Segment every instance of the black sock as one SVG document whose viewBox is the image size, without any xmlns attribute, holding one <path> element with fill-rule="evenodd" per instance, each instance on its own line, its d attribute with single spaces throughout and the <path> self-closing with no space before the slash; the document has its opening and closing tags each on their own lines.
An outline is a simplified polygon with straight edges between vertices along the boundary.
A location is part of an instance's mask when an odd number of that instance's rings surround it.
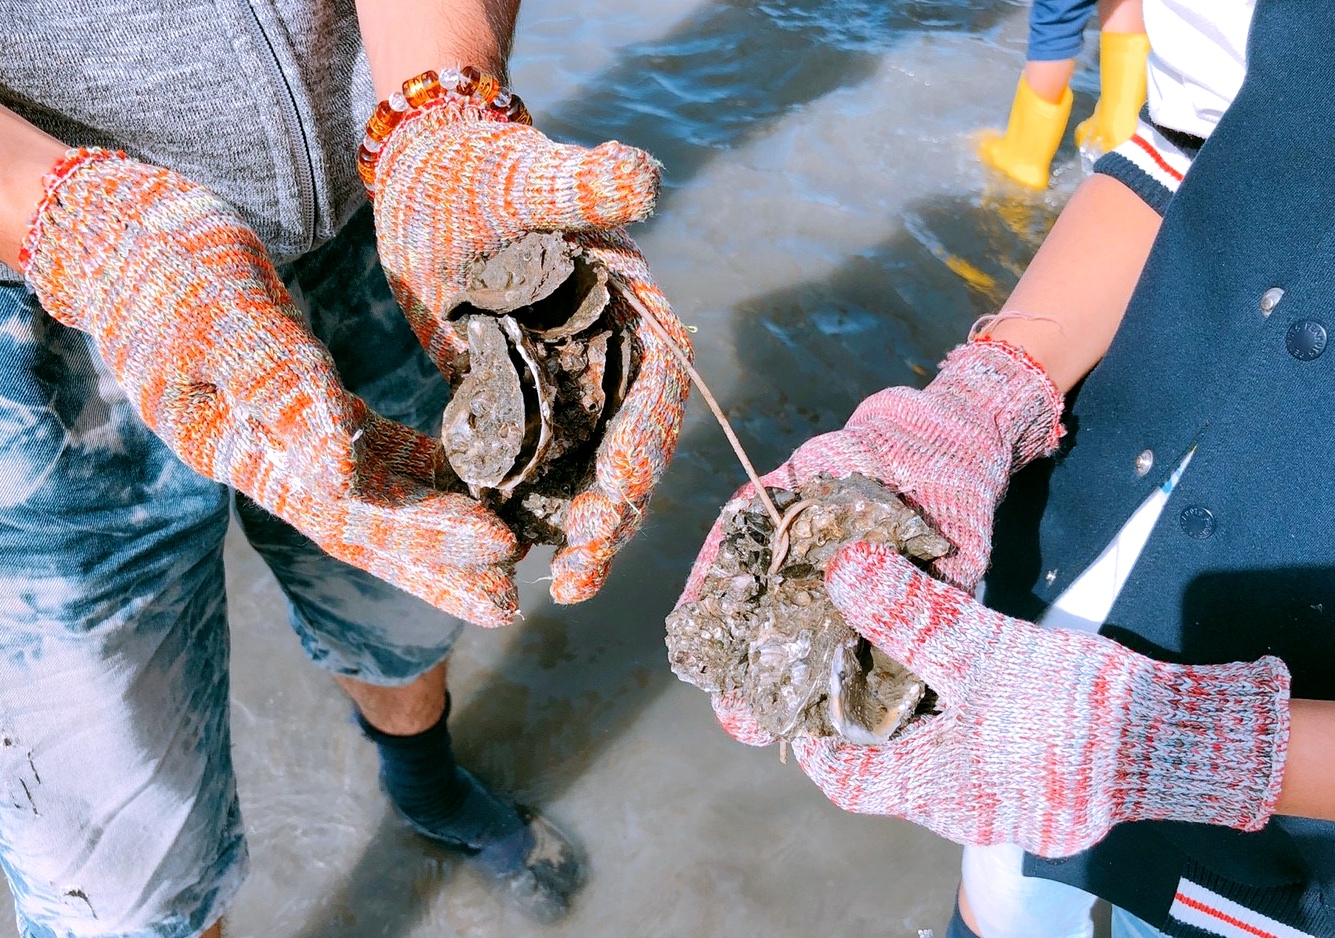
<svg viewBox="0 0 1335 938">
<path fill-rule="evenodd" d="M 450 707 L 447 696 L 445 711 L 435 725 L 420 733 L 408 736 L 391 735 L 375 728 L 358 712 L 356 716 L 363 733 L 376 744 L 379 756 L 381 782 L 392 804 L 421 834 L 474 852 L 523 828 L 526 824 L 515 809 L 495 796 L 455 762 L 447 723 Z"/>
</svg>

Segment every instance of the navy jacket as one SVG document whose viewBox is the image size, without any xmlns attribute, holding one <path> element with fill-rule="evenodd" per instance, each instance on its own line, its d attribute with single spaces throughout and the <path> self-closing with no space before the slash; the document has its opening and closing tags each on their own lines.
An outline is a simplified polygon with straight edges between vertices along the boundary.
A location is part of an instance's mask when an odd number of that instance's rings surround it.
<svg viewBox="0 0 1335 938">
<path fill-rule="evenodd" d="M 1104 634 L 1160 660 L 1210 664 L 1278 654 L 1292 670 L 1294 697 L 1335 699 L 1335 172 L 1335 4 L 1302 0 L 1260 0 L 1252 23 L 1245 82 L 1168 207 L 1161 230 L 1111 350 L 1074 396 L 1064 449 L 1053 461 L 1021 474 L 999 516 L 988 602 L 1007 613 L 1035 619 L 1089 565 L 1131 514 L 1194 445 L 1197 450 L 1103 628 Z M 1279 817 L 1255 835 L 1185 823 L 1123 824 L 1091 851 L 1060 863 L 1029 858 L 1027 870 L 1093 891 L 1172 934 L 1203 935 L 1167 913 L 1183 877 L 1314 935 L 1335 935 L 1335 824 Z M 1036 526 L 1026 516 L 1036 505 L 1042 510 Z"/>
</svg>

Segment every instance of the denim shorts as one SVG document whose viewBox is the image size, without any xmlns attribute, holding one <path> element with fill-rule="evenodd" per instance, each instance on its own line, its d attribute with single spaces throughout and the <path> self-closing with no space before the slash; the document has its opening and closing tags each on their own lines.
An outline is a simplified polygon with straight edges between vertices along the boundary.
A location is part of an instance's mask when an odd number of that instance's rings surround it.
<svg viewBox="0 0 1335 938">
<path fill-rule="evenodd" d="M 1096 0 L 1034 0 L 1029 11 L 1029 35 L 1026 56 L 1027 61 L 1052 61 L 1076 58 L 1082 50 L 1084 30 L 1096 6 Z"/>
<path fill-rule="evenodd" d="M 0 852 L 25 938 L 80 936 L 188 936 L 217 919 L 245 877 L 247 858 L 231 761 L 228 719 L 228 633 L 222 546 L 233 503 L 244 534 L 272 569 L 288 600 L 290 621 L 310 659 L 331 672 L 385 685 L 407 683 L 446 657 L 462 625 L 404 592 L 329 557 L 294 530 L 237 494 L 187 468 L 146 428 L 85 335 L 51 320 L 22 285 L 2 284 L 0 298 Z M 435 434 L 449 389 L 406 325 L 379 268 L 370 209 L 360 212 L 332 242 L 280 270 L 316 335 L 331 349 L 345 385 L 389 417 Z"/>
</svg>

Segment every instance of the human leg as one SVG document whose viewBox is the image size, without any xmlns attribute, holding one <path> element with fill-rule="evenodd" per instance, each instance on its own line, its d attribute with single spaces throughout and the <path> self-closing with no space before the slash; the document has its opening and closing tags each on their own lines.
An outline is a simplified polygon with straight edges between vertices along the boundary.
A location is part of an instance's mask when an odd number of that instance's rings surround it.
<svg viewBox="0 0 1335 938">
<path fill-rule="evenodd" d="M 289 526 L 238 496 L 237 513 L 247 537 L 274 572 L 289 601 L 292 622 L 310 658 L 332 673 L 355 703 L 364 734 L 378 747 L 382 785 L 395 808 L 419 833 L 459 850 L 506 890 L 509 897 L 535 917 L 547 921 L 562 915 L 583 878 L 573 847 L 547 820 L 496 795 L 455 762 L 449 731 L 445 660 L 463 624 L 375 578 L 330 558 Z M 283 272 L 295 299 L 309 314 L 313 331 L 331 350 L 345 385 L 383 415 L 436 436 L 449 389 L 409 329 L 379 269 L 369 210 L 350 221 L 336 240 Z"/>
<path fill-rule="evenodd" d="M 1029 34 L 1025 67 L 1017 86 L 1005 133 L 984 135 L 978 152 L 984 162 L 1030 188 L 1041 189 L 1048 185 L 1050 165 L 1065 131 L 1073 100 L 1069 85 L 1075 66 L 1075 57 L 1081 49 L 1083 29 L 1093 7 L 1093 0 L 1035 0 L 1030 9 Z"/>
<path fill-rule="evenodd" d="M 564 835 L 540 815 L 496 795 L 455 761 L 448 726 L 449 698 L 444 688 L 444 664 L 402 687 L 383 687 L 337 678 L 358 706 L 358 721 L 366 737 L 376 744 L 380 757 L 380 782 L 394 808 L 418 833 L 464 854 L 471 863 L 499 885 L 511 902 L 541 922 L 557 921 L 568 912 L 570 899 L 584 878 L 574 849 Z M 433 709 L 437 719 L 424 726 L 422 722 Z M 395 726 L 400 732 L 387 731 L 386 725 Z M 380 722 L 367 717 L 374 712 Z"/>
<path fill-rule="evenodd" d="M 961 885 L 951 917 L 946 927 L 945 938 L 979 938 L 978 933 L 974 930 L 975 926 L 971 911 L 968 906 L 967 899 L 963 886 Z"/>
<path fill-rule="evenodd" d="M 84 335 L 52 321 L 22 287 L 0 287 L 0 675 L 0 852 L 25 938 L 101 935 L 188 938 L 213 927 L 245 876 L 246 853 L 231 763 L 228 724 L 227 635 L 221 552 L 228 511 L 228 492 L 182 465 L 142 424 Z"/>
<path fill-rule="evenodd" d="M 998 845 L 989 847 L 965 847 L 963 860 L 960 905 L 962 923 L 982 938 L 1093 938 L 1093 926 L 1090 914 L 1096 897 L 1064 884 L 1022 875 L 1023 851 L 1015 845 Z"/>
<path fill-rule="evenodd" d="M 1050 90 L 1056 83 L 1053 74 L 1062 70 L 1046 68 L 1053 63 L 1028 63 L 1018 84 L 1011 108 L 1006 131 L 1002 134 L 986 134 L 979 144 L 979 154 L 983 162 L 1004 173 L 1023 185 L 1035 189 L 1047 188 L 1050 177 L 1050 167 L 1068 121 L 1073 99 L 1070 89 L 1063 84 L 1055 100 L 1046 100 L 1030 84 L 1028 78 L 1032 66 L 1044 88 Z"/>
<path fill-rule="evenodd" d="M 1144 33 L 1145 29 L 1142 0 L 1098 0 L 1097 13 L 1101 30 L 1117 33 Z"/>
<path fill-rule="evenodd" d="M 1114 149 L 1134 134 L 1140 111 L 1146 100 L 1146 62 L 1150 47 L 1141 12 L 1141 0 L 1099 0 L 1098 12 L 1101 25 L 1100 42 L 1100 98 L 1091 117 L 1077 125 L 1074 136 L 1078 146 L 1096 156 Z"/>
<path fill-rule="evenodd" d="M 1053 61 L 1027 61 L 1023 73 L 1024 80 L 1037 97 L 1052 104 L 1060 104 L 1066 97 L 1075 68 L 1075 59 L 1064 59 Z"/>
</svg>

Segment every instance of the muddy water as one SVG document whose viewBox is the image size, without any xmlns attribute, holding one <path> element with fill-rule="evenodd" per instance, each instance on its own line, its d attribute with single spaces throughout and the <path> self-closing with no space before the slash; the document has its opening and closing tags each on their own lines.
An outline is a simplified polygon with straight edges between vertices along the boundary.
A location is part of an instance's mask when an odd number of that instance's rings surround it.
<svg viewBox="0 0 1335 938">
<path fill-rule="evenodd" d="M 525 562 L 525 622 L 504 631 L 469 630 L 453 662 L 454 728 L 463 758 L 478 774 L 544 808 L 577 837 L 588 853 L 591 879 L 573 917 L 561 927 L 542 929 L 499 907 L 466 869 L 412 837 L 389 815 L 376 788 L 374 755 L 349 723 L 347 706 L 328 680 L 305 662 L 286 627 L 281 598 L 256 559 L 237 543 L 228 546 L 234 633 L 234 727 L 237 768 L 255 868 L 231 915 L 231 938 L 514 936 L 878 935 L 911 938 L 945 923 L 957 879 L 958 848 L 901 821 L 843 815 L 775 751 L 743 748 L 715 728 L 704 693 L 677 682 L 666 665 L 661 626 L 716 509 L 744 477 L 698 397 L 669 475 L 659 490 L 643 533 L 624 552 L 603 595 L 578 607 L 556 607 L 546 598 L 542 555 Z M 837 427 L 862 397 L 890 383 L 923 383 L 946 350 L 1005 296 L 1081 173 L 1069 144 L 1060 152 L 1054 190 L 1035 196 L 989 179 L 972 156 L 975 131 L 1003 123 L 1022 61 L 1025 6 L 980 0 L 766 0 L 692 3 L 688 0 L 524 0 L 512 76 L 540 126 L 558 138 L 588 143 L 614 138 L 650 149 L 664 163 L 665 187 L 657 215 L 634 232 L 681 317 L 695 328 L 696 359 L 759 467 L 771 468 L 809 435 Z M 1086 60 L 1077 77 L 1076 117 L 1091 109 L 1092 72 Z"/>
</svg>

